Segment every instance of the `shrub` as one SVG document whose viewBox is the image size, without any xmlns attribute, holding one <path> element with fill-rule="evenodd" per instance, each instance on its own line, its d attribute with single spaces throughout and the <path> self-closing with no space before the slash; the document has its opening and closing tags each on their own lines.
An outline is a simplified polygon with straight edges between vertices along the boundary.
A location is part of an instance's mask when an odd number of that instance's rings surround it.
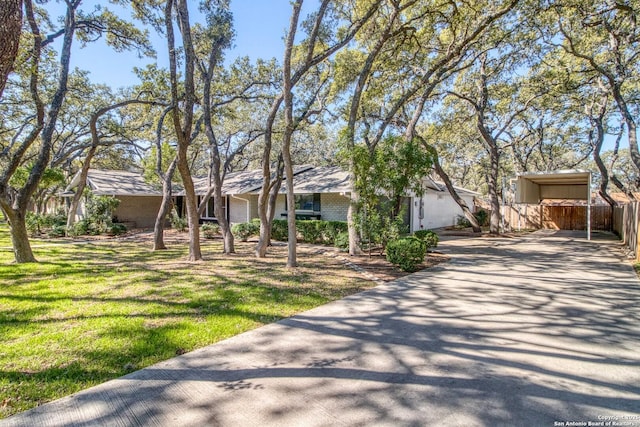
<svg viewBox="0 0 640 427">
<path fill-rule="evenodd" d="M 30 236 L 35 236 L 39 234 L 41 230 L 40 231 L 41 221 L 41 217 L 40 215 L 30 211 L 26 212 L 25 222 L 27 231 Z"/>
<path fill-rule="evenodd" d="M 241 241 L 246 242 L 248 238 L 259 233 L 259 227 L 254 224 L 250 222 L 246 222 L 244 223 L 238 223 L 233 225 L 231 230 L 233 235 L 240 239 Z"/>
<path fill-rule="evenodd" d="M 414 232 L 414 236 L 424 242 L 426 245 L 427 252 L 431 248 L 436 248 L 439 241 L 439 237 L 434 231 L 430 230 L 418 230 Z"/>
<path fill-rule="evenodd" d="M 388 242 L 386 249 L 386 257 L 389 262 L 399 267 L 404 271 L 411 272 L 416 271 L 418 266 L 424 261 L 426 253 L 426 246 L 424 242 L 414 237 L 408 237 Z"/>
<path fill-rule="evenodd" d="M 90 220 L 86 219 L 82 219 L 82 220 L 75 222 L 72 229 L 69 233 L 73 236 L 94 235 L 99 234 L 99 230 L 96 230 L 95 226 Z"/>
<path fill-rule="evenodd" d="M 287 241 L 288 237 L 288 227 L 287 220 L 274 220 L 272 225 L 271 236 L 272 240 L 283 241 Z"/>
<path fill-rule="evenodd" d="M 457 218 L 456 222 L 456 226 L 460 228 L 464 228 L 471 227 L 471 224 L 469 220 L 463 215 L 458 215 Z"/>
<path fill-rule="evenodd" d="M 348 231 L 348 227 L 347 222 L 341 221 L 323 221 L 323 240 L 325 244 L 335 244 L 338 235 Z"/>
<path fill-rule="evenodd" d="M 220 226 L 218 224 L 210 223 L 206 223 L 202 224 L 201 229 L 203 236 L 207 239 L 211 239 L 215 238 L 215 236 L 219 234 L 220 230 Z"/>
<path fill-rule="evenodd" d="M 335 237 L 334 241 L 334 245 L 335 247 L 341 249 L 339 250 L 346 251 L 349 247 L 349 236 L 348 232 L 339 232 Z"/>
<path fill-rule="evenodd" d="M 52 214 L 48 214 L 42 215 L 42 219 L 41 224 L 46 228 L 52 228 L 62 226 L 66 226 L 67 217 L 63 210 L 59 210 L 58 212 Z"/>
<path fill-rule="evenodd" d="M 490 223 L 488 223 L 489 219 L 489 215 L 487 211 L 483 209 L 481 209 L 474 213 L 474 216 L 478 222 L 480 226 L 486 226 Z"/>
<path fill-rule="evenodd" d="M 186 218 L 181 217 L 174 211 L 173 210 L 170 217 L 170 221 L 172 228 L 173 228 L 180 232 L 182 232 L 186 231 L 188 224 L 188 222 Z"/>
<path fill-rule="evenodd" d="M 119 235 L 124 234 L 128 231 L 125 225 L 121 223 L 111 223 L 107 228 L 107 234 L 115 236 Z"/>
<path fill-rule="evenodd" d="M 296 220 L 296 226 L 297 230 L 300 235 L 303 242 L 313 244 L 317 243 L 321 243 L 323 235 L 323 229 L 322 225 L 323 221 L 313 220 Z"/>
<path fill-rule="evenodd" d="M 48 236 L 53 238 L 56 237 L 64 237 L 66 234 L 66 225 L 59 225 L 55 224 L 50 230 L 49 229 Z"/>
</svg>

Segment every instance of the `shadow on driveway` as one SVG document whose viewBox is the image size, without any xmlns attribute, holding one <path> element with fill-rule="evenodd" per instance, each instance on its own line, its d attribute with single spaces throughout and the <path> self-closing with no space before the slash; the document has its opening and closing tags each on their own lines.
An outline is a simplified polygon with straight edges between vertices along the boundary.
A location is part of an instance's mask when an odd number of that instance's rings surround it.
<svg viewBox="0 0 640 427">
<path fill-rule="evenodd" d="M 604 239 L 588 242 L 573 235 L 536 235 L 510 239 L 454 239 L 443 242 L 441 250 L 451 255 L 451 262 L 398 280 L 156 365 L 83 392 L 1 421 L 0 425 L 380 425 L 553 426 L 568 422 L 596 422 L 616 419 L 640 427 L 640 284 L 629 264 L 623 261 L 616 241 Z"/>
</svg>

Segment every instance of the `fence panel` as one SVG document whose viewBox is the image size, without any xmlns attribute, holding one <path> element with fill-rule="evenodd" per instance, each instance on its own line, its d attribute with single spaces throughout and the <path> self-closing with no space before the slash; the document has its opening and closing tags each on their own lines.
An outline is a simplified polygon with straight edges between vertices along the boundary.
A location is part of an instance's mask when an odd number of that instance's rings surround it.
<svg viewBox="0 0 640 427">
<path fill-rule="evenodd" d="M 513 230 L 534 229 L 541 229 L 539 228 L 562 230 L 586 230 L 587 212 L 586 206 L 550 206 L 528 205 L 515 205 L 513 206 L 505 206 L 504 213 L 504 218 L 506 227 Z M 613 225 L 612 208 L 609 206 L 591 206 L 591 226 L 592 230 L 613 231 Z"/>
</svg>

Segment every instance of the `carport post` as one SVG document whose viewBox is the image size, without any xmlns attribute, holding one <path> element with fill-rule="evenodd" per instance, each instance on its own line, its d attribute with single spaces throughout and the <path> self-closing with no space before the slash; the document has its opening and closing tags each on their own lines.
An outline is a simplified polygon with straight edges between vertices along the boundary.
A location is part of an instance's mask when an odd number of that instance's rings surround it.
<svg viewBox="0 0 640 427">
<path fill-rule="evenodd" d="M 591 240 L 591 173 L 589 173 L 589 176 L 587 188 L 588 195 L 587 200 L 587 240 Z"/>
</svg>

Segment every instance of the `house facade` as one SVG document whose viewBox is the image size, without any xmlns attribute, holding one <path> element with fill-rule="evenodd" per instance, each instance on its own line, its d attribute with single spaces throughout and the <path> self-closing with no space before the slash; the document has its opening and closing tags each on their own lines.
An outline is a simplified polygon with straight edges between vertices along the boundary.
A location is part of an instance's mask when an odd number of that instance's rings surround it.
<svg viewBox="0 0 640 427">
<path fill-rule="evenodd" d="M 349 173 L 337 167 L 323 167 L 301 166 L 296 169 L 294 177 L 294 187 L 296 210 L 296 217 L 304 219 L 320 219 L 330 221 L 346 221 L 351 189 Z M 122 222 L 129 222 L 140 228 L 149 228 L 153 226 L 162 198 L 161 190 L 144 182 L 141 175 L 131 172 L 90 170 L 86 183 L 96 195 L 111 195 L 121 200 L 120 205 L 114 214 Z M 462 211 L 452 198 L 444 185 L 425 177 L 422 195 L 408 194 L 403 201 L 407 207 L 406 222 L 412 232 L 421 229 L 430 229 L 454 225 Z M 223 203 L 225 216 L 231 224 L 246 222 L 258 217 L 258 197 L 262 182 L 262 171 L 246 171 L 227 174 L 223 186 Z M 288 215 L 286 204 L 286 190 L 284 182 L 275 204 L 275 219 L 286 219 Z M 194 183 L 200 202 L 207 192 L 210 186 L 208 178 L 195 178 Z M 213 199 L 210 199 L 201 217 L 202 222 L 217 222 L 213 209 Z M 479 194 L 458 187 L 459 194 L 471 208 L 474 198 Z M 179 213 L 184 211 L 184 194 L 177 190 L 174 202 Z M 75 187 L 70 185 L 68 191 Z"/>
</svg>

